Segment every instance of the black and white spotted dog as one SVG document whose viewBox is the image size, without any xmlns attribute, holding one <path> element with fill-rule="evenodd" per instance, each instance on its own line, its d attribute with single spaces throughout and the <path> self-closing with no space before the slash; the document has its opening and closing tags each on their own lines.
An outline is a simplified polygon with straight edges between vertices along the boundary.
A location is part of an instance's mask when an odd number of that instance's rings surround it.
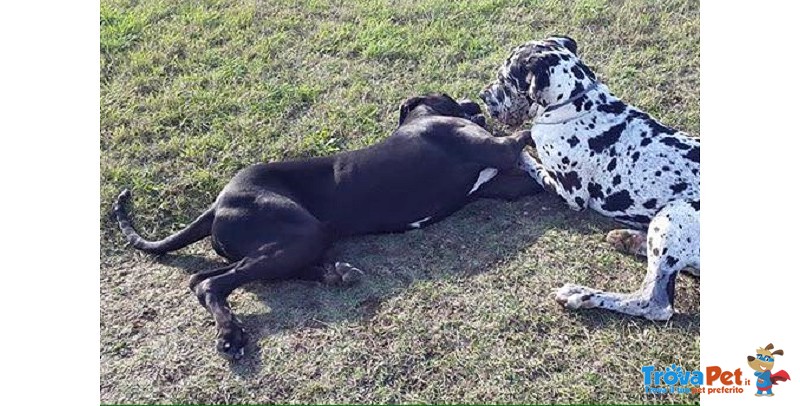
<svg viewBox="0 0 800 406">
<path fill-rule="evenodd" d="M 557 301 L 570 309 L 598 307 L 653 320 L 667 320 L 673 315 L 674 283 L 679 270 L 687 270 L 699 276 L 700 196 L 700 144 L 698 139 L 663 125 L 648 115 L 614 96 L 577 55 L 577 43 L 569 37 L 553 37 L 516 47 L 500 69 L 497 80 L 480 93 L 492 116 L 505 124 L 517 126 L 527 119 L 533 118 L 532 134 L 538 160 L 523 151 L 519 163 L 539 184 L 563 198 L 573 210 L 589 208 L 634 228 L 611 231 L 607 238 L 616 248 L 648 257 L 648 271 L 641 288 L 633 293 L 612 293 L 568 283 L 555 292 Z"/>
</svg>

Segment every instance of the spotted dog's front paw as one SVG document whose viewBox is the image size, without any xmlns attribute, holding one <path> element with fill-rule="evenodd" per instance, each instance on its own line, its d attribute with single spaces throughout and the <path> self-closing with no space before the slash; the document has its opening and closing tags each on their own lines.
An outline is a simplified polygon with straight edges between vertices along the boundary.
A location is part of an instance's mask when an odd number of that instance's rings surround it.
<svg viewBox="0 0 800 406">
<path fill-rule="evenodd" d="M 554 292 L 556 301 L 565 307 L 570 309 L 593 308 L 597 306 L 594 300 L 595 294 L 601 291 L 574 284 L 566 284 Z"/>
<path fill-rule="evenodd" d="M 649 320 L 654 321 L 666 321 L 670 319 L 673 315 L 674 311 L 673 307 L 668 305 L 660 307 L 652 305 L 641 315 Z"/>
</svg>

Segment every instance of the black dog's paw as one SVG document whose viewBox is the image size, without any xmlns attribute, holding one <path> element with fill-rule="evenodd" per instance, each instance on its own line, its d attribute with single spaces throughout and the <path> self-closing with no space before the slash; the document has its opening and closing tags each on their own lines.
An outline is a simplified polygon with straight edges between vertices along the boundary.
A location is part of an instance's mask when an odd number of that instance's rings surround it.
<svg viewBox="0 0 800 406">
<path fill-rule="evenodd" d="M 230 325 L 218 328 L 218 336 L 216 344 L 216 349 L 221 356 L 231 361 L 235 361 L 240 359 L 244 356 L 245 348 L 247 341 L 247 336 L 245 332 L 240 326 L 235 323 L 231 323 Z"/>
</svg>

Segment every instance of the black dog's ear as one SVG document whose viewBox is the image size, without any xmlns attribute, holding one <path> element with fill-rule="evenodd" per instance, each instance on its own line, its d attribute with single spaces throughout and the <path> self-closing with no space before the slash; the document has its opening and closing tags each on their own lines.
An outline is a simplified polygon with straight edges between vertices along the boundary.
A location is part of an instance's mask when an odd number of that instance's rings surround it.
<svg viewBox="0 0 800 406">
<path fill-rule="evenodd" d="M 482 114 L 480 106 L 476 103 L 469 99 L 462 99 L 457 102 L 459 104 L 466 115 L 470 116 Z"/>
<path fill-rule="evenodd" d="M 401 105 L 400 109 L 399 124 L 397 125 L 402 125 L 405 120 L 407 116 L 415 107 L 421 103 L 425 99 L 422 97 L 413 97 L 408 99 Z"/>
<path fill-rule="evenodd" d="M 557 35 L 548 39 L 557 43 L 566 48 L 571 52 L 577 56 L 577 42 L 573 39 L 567 36 Z"/>
<path fill-rule="evenodd" d="M 469 116 L 469 120 L 481 127 L 486 129 L 486 120 L 483 114 L 477 114 Z"/>
</svg>

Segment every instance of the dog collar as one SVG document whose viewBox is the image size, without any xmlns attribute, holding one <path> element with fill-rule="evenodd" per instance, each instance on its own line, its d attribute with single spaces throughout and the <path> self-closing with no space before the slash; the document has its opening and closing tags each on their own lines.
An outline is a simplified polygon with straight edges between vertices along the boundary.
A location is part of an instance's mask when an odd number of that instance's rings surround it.
<svg viewBox="0 0 800 406">
<path fill-rule="evenodd" d="M 584 96 L 597 87 L 599 83 L 598 81 L 594 81 L 586 88 L 582 91 L 576 95 L 562 102 L 546 107 L 543 114 L 554 111 L 569 104 L 570 104 Z M 568 119 L 556 122 L 547 122 L 535 121 L 536 124 L 558 124 L 578 118 L 589 113 L 588 110 L 586 113 L 576 116 L 568 118 Z"/>
</svg>

